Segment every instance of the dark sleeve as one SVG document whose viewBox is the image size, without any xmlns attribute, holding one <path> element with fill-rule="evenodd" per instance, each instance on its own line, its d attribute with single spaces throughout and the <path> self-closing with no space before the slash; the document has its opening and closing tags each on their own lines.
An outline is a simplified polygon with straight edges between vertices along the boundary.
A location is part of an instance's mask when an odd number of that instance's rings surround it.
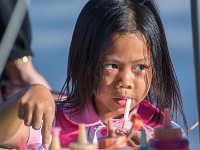
<svg viewBox="0 0 200 150">
<path fill-rule="evenodd" d="M 17 36 L 16 40 L 12 49 L 10 55 L 8 59 L 9 60 L 11 61 L 24 56 L 32 56 L 33 54 L 31 48 L 31 32 L 31 28 L 29 19 L 28 12 L 27 12 L 19 32 Z M 11 16 L 16 3 L 16 0 L 0 0 L 0 39 L 2 39 L 4 33 L 7 25 Z"/>
</svg>

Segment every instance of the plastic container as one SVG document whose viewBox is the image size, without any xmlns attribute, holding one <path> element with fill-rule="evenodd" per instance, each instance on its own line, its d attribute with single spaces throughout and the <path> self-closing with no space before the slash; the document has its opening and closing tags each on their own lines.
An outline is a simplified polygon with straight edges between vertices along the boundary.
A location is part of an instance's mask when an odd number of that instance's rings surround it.
<svg viewBox="0 0 200 150">
<path fill-rule="evenodd" d="M 98 150 L 98 146 L 97 144 L 89 143 L 87 139 L 86 131 L 85 126 L 84 124 L 79 124 L 79 130 L 78 141 L 73 143 L 70 143 L 69 145 L 69 149 L 72 150 Z"/>
<path fill-rule="evenodd" d="M 180 127 L 176 127 L 172 126 L 171 121 L 170 113 L 169 109 L 166 108 L 164 111 L 163 126 L 159 127 L 154 129 L 154 138 L 149 141 L 149 146 L 153 148 L 155 148 L 159 150 L 190 150 L 189 146 L 189 142 L 187 138 L 185 137 L 183 137 L 182 129 Z"/>
</svg>

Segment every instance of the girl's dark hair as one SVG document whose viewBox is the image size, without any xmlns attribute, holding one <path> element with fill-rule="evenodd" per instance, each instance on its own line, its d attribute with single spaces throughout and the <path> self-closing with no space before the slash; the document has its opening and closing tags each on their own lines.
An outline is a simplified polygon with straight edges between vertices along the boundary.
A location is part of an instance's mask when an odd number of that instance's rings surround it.
<svg viewBox="0 0 200 150">
<path fill-rule="evenodd" d="M 177 114 L 179 109 L 182 116 L 186 129 L 187 127 L 187 122 L 184 114 L 182 100 L 176 75 L 169 55 L 167 43 L 163 27 L 158 10 L 153 0 L 89 0 L 82 10 L 78 18 L 74 31 L 70 47 L 69 55 L 68 59 L 67 78 L 62 90 L 62 94 L 68 94 L 68 99 L 64 102 L 70 104 L 68 108 L 75 108 L 74 113 L 81 111 L 88 99 L 91 98 L 99 85 L 100 75 L 102 71 L 102 66 L 106 47 L 112 36 L 115 33 L 125 34 L 138 32 L 144 36 L 149 48 L 151 52 L 153 76 L 150 90 L 146 99 L 162 110 L 167 107 L 171 109 L 173 114 Z M 155 122 L 161 116 L 154 115 L 149 122 Z"/>
</svg>

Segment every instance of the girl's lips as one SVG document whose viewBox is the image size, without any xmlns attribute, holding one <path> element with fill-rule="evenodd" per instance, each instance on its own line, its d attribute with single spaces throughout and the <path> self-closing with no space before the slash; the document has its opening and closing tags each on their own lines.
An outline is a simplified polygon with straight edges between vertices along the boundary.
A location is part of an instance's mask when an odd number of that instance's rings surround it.
<svg viewBox="0 0 200 150">
<path fill-rule="evenodd" d="M 125 106 L 126 104 L 127 99 L 121 98 L 114 98 L 114 100 L 117 104 L 121 106 Z"/>
</svg>

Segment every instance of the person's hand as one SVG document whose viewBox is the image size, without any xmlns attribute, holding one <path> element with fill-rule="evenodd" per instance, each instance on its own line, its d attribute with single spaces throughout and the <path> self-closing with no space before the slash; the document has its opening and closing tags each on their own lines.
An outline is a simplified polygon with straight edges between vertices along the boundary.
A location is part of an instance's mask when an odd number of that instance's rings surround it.
<svg viewBox="0 0 200 150">
<path fill-rule="evenodd" d="M 127 140 L 129 144 L 133 146 L 134 148 L 138 148 L 140 146 L 141 132 L 140 130 L 133 130 L 129 132 L 125 131 L 127 132 L 125 132 L 119 129 L 116 129 L 115 132 L 116 135 L 125 135 L 127 136 Z M 148 134 L 146 134 L 146 137 L 147 143 L 152 137 L 153 139 L 152 135 Z M 143 125 L 142 125 L 141 129 L 145 129 L 143 130 L 148 131 L 146 127 Z"/>
<path fill-rule="evenodd" d="M 43 147 L 46 148 L 49 146 L 50 138 L 50 134 L 52 127 L 52 123 L 54 118 L 55 112 L 55 105 L 53 97 L 49 89 L 43 85 L 39 84 L 35 84 L 30 86 L 27 91 L 21 98 L 18 103 L 18 117 L 23 120 L 24 120 L 24 124 L 27 126 L 32 126 L 32 128 L 36 129 L 40 129 L 40 128 L 42 124 L 42 137 Z"/>
<path fill-rule="evenodd" d="M 16 93 L 24 87 L 31 84 L 35 84 L 37 83 L 45 85 L 47 88 L 51 89 L 50 85 L 49 84 L 45 78 L 37 71 L 32 63 L 32 59 L 30 58 L 26 61 L 22 61 L 22 60 L 18 62 L 8 62 L 6 66 L 5 67 L 5 71 L 4 73 L 5 77 L 4 81 L 5 80 L 2 84 L 2 94 L 4 99 L 6 99 L 15 93 Z"/>
</svg>

